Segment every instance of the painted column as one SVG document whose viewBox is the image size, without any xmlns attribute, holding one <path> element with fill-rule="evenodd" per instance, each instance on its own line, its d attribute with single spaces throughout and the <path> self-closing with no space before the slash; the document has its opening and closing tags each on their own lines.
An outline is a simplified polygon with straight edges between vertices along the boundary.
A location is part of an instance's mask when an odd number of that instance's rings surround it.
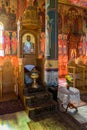
<svg viewBox="0 0 87 130">
<path fill-rule="evenodd" d="M 57 86 L 58 84 L 58 0 L 46 0 L 45 7 L 46 5 L 45 9 L 46 7 L 46 33 L 45 31 L 46 35 L 46 40 L 45 44 L 46 42 L 45 49 L 45 59 L 46 57 L 45 66 L 45 83 L 50 86 Z"/>
</svg>

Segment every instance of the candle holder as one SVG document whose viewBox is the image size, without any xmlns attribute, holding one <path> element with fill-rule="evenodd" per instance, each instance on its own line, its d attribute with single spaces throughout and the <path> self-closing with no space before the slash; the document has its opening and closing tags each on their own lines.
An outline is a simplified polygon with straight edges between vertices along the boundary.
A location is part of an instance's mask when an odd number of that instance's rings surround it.
<svg viewBox="0 0 87 130">
<path fill-rule="evenodd" d="M 38 85 L 36 80 L 37 80 L 39 76 L 38 71 L 35 67 L 31 72 L 31 77 L 33 80 L 32 88 L 38 88 L 40 86 Z"/>
</svg>

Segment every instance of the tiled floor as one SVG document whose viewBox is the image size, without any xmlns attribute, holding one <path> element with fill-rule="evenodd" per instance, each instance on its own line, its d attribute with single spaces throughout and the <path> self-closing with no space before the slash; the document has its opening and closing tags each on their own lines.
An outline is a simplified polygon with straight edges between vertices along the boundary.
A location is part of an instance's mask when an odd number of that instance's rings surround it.
<svg viewBox="0 0 87 130">
<path fill-rule="evenodd" d="M 27 123 L 29 123 L 30 120 L 27 115 L 25 111 L 20 111 L 22 112 L 18 112 L 11 114 L 1 115 L 0 118 L 0 130 L 30 130 Z"/>
</svg>

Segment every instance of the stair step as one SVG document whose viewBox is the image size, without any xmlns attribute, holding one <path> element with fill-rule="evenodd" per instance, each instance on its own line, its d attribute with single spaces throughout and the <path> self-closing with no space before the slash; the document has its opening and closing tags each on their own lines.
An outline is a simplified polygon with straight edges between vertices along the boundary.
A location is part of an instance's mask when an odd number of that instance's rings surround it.
<svg viewBox="0 0 87 130">
<path fill-rule="evenodd" d="M 32 88 L 31 86 L 29 87 L 24 87 L 23 92 L 24 96 L 29 96 L 36 93 L 45 92 L 46 91 L 46 87 L 45 86 L 41 86 L 38 88 Z"/>
<path fill-rule="evenodd" d="M 39 105 L 33 106 L 35 107 L 31 106 L 33 107 L 27 107 L 29 106 L 26 107 L 29 111 L 34 110 L 36 110 L 42 108 L 51 106 L 56 105 L 57 106 L 58 105 L 57 102 L 56 102 L 53 100 L 51 100 L 51 101 L 43 103 Z"/>
<path fill-rule="evenodd" d="M 27 107 L 27 111 L 30 118 L 34 118 L 40 116 L 42 115 L 40 114 L 44 114 L 54 111 L 58 110 L 57 109 L 57 101 L 56 103 L 53 99 L 52 101 L 50 101 L 39 106 L 39 105 L 32 107 Z"/>
<path fill-rule="evenodd" d="M 38 104 L 39 105 L 43 103 L 48 102 L 53 99 L 53 97 L 52 93 L 48 92 L 43 92 L 45 93 L 40 92 L 40 93 L 29 96 L 25 96 L 24 99 L 25 97 L 25 102 L 26 106 L 30 106 L 28 107 L 34 106 Z"/>
<path fill-rule="evenodd" d="M 49 106 L 50 104 L 50 106 L 54 104 L 55 105 L 57 104 L 52 100 L 48 100 L 50 101 L 46 101 L 39 104 L 38 103 L 27 107 L 31 108 L 35 108 L 36 109 L 44 107 L 43 108 L 46 106 Z"/>
<path fill-rule="evenodd" d="M 41 92 L 30 94 L 32 95 L 25 96 L 26 99 L 29 99 L 37 97 L 39 98 L 46 95 L 52 96 L 52 93 L 47 91 L 45 92 Z"/>
</svg>

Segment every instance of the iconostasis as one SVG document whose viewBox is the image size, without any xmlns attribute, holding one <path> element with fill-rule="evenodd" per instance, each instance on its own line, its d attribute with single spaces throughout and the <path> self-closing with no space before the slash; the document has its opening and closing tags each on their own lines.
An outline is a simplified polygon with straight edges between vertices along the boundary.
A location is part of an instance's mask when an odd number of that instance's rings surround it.
<svg viewBox="0 0 87 130">
<path fill-rule="evenodd" d="M 20 0 L 16 1 L 12 0 L 2 0 L 4 1 L 0 1 L 0 8 L 1 6 L 0 11 L 0 40 L 1 38 L 0 43 L 0 57 L 1 59 L 8 56 L 8 57 L 12 58 L 10 57 L 16 57 L 18 52 L 18 43 L 17 36 L 18 38 L 17 33 L 17 22 L 20 16 L 21 17 L 22 17 L 25 9 L 28 6 L 26 0 Z M 41 22 L 41 26 L 42 30 L 45 30 L 45 4 L 43 0 L 38 0 L 37 3 L 38 1 L 37 5 L 38 3 L 37 7 L 38 17 L 39 18 Z"/>
<path fill-rule="evenodd" d="M 67 74 L 67 65 L 68 61 L 72 59 L 73 58 L 78 58 L 80 56 L 87 56 L 87 10 L 85 8 L 81 8 L 77 6 L 72 6 L 69 2 L 69 5 L 65 4 L 59 3 L 58 14 L 58 19 L 59 17 L 58 24 L 58 49 L 59 49 L 58 53 L 59 61 L 58 59 L 59 76 L 62 77 Z"/>
<path fill-rule="evenodd" d="M 67 65 L 69 60 L 73 58 L 76 58 L 82 55 L 82 56 L 86 56 L 87 54 L 87 22 L 87 10 L 84 8 L 80 8 L 77 6 L 72 6 L 70 1 L 66 0 L 66 5 L 65 3 L 64 5 L 65 1 L 63 0 L 61 1 L 63 2 L 59 1 L 58 6 L 58 66 L 59 70 L 58 73 L 59 77 L 64 77 L 67 73 Z M 39 51 L 40 53 L 39 58 L 44 57 L 45 49 L 45 32 L 43 31 L 40 36 L 40 49 Z"/>
<path fill-rule="evenodd" d="M 11 94 L 12 93 L 18 94 L 18 90 L 21 98 L 22 98 L 23 95 L 22 88 L 24 86 L 23 81 L 23 72 L 21 68 L 22 68 L 22 59 L 24 60 L 24 57 L 18 58 L 21 56 L 17 55 L 21 52 L 19 52 L 19 48 L 21 48 L 22 54 L 25 56 L 26 56 L 25 59 L 29 60 L 29 57 L 27 59 L 27 56 L 30 56 L 30 54 L 25 50 L 23 53 L 23 47 L 22 49 L 21 47 L 25 41 L 26 36 L 28 35 L 33 39 L 31 40 L 33 44 L 31 51 L 32 56 L 33 56 L 36 58 L 37 50 L 38 46 L 36 46 L 39 40 L 37 40 L 38 38 L 38 33 L 35 32 L 35 30 L 33 31 L 32 32 L 30 28 L 23 30 L 23 34 L 21 36 L 21 41 L 19 45 L 18 39 L 18 35 L 17 24 L 19 22 L 17 22 L 20 17 L 24 16 L 24 11 L 27 6 L 26 5 L 26 0 L 16 0 L 18 1 L 10 0 L 2 0 L 4 1 L 0 1 L 0 38 L 0 83 L 1 81 L 0 90 L 0 98 L 4 99 L 2 97 L 9 93 Z M 40 19 L 41 23 L 41 29 L 45 31 L 45 14 L 44 1 L 40 0 L 41 1 L 38 5 L 37 7 L 38 15 L 35 15 L 34 16 L 33 11 L 31 11 L 32 13 L 31 17 L 33 21 L 32 24 L 34 21 L 35 20 Z M 35 60 L 35 59 L 33 60 L 32 59 L 32 57 L 30 61 L 36 61 Z M 20 62 L 20 65 L 17 63 Z M 33 27 L 32 25 L 31 29 Z M 30 19 L 29 15 L 28 16 Z M 37 18 L 35 17 L 38 16 Z M 32 37 L 35 36 L 34 38 Z M 33 7 L 32 9 L 34 9 Z"/>
</svg>

